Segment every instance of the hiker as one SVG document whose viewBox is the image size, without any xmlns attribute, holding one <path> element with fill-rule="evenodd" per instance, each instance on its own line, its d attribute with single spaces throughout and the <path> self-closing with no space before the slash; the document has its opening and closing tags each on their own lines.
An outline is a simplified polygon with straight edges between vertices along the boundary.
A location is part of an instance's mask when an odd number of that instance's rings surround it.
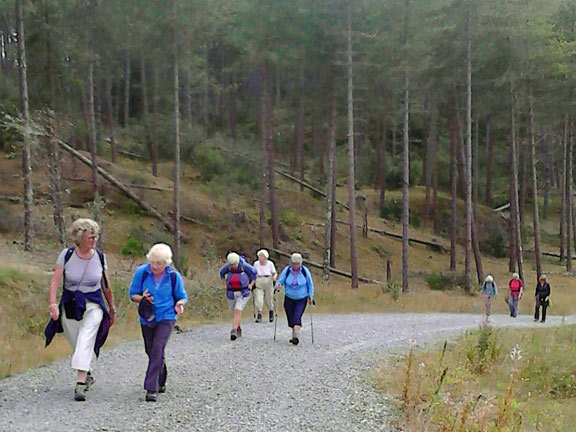
<svg viewBox="0 0 576 432">
<path fill-rule="evenodd" d="M 86 392 L 94 382 L 94 378 L 90 371 L 94 352 L 98 358 L 100 349 L 106 340 L 110 326 L 114 323 L 115 313 L 113 297 L 108 278 L 106 260 L 104 254 L 95 248 L 100 229 L 99 225 L 91 219 L 81 218 L 74 221 L 68 230 L 75 246 L 62 250 L 58 257 L 49 290 L 49 311 L 51 319 L 45 330 L 46 346 L 50 344 L 55 334 L 63 332 L 73 351 L 71 366 L 77 372 L 74 401 L 86 401 Z M 63 279 L 63 291 L 59 304 L 57 300 L 58 287 Z M 104 304 L 102 293 L 104 293 L 109 309 Z"/>
<path fill-rule="evenodd" d="M 269 254 L 267 250 L 262 249 L 257 252 L 258 259 L 253 266 L 257 272 L 257 278 L 253 292 L 257 314 L 256 323 L 260 323 L 262 320 L 262 311 L 264 302 L 269 312 L 269 322 L 274 322 L 274 311 L 273 296 L 274 284 L 278 276 L 273 262 L 269 260 Z"/>
<path fill-rule="evenodd" d="M 257 272 L 255 268 L 248 264 L 243 257 L 234 252 L 227 254 L 227 263 L 221 268 L 219 273 L 223 286 L 226 290 L 226 295 L 231 311 L 233 311 L 233 326 L 230 335 L 231 340 L 233 341 L 242 336 L 241 322 L 242 312 L 249 300 L 251 291 L 257 276 Z"/>
<path fill-rule="evenodd" d="M 509 283 L 508 299 L 508 303 L 510 311 L 510 316 L 516 318 L 518 311 L 518 305 L 519 301 L 522 297 L 524 289 L 522 281 L 519 277 L 518 273 L 513 273 L 512 279 Z"/>
<path fill-rule="evenodd" d="M 290 265 L 286 266 L 281 273 L 276 285 L 277 289 L 285 287 L 284 307 L 288 322 L 289 327 L 292 328 L 292 337 L 289 342 L 297 346 L 299 342 L 299 335 L 302 325 L 302 316 L 306 307 L 306 303 L 312 304 L 314 293 L 314 287 L 309 269 L 302 265 L 303 259 L 301 254 L 297 253 L 292 253 L 290 260 Z"/>
<path fill-rule="evenodd" d="M 187 297 L 182 277 L 171 265 L 172 261 L 172 250 L 167 244 L 159 243 L 152 246 L 146 256 L 148 263 L 140 266 L 136 269 L 130 286 L 129 295 L 132 301 L 139 304 L 139 310 L 141 329 L 146 353 L 149 359 L 144 382 L 146 393 L 145 401 L 150 402 L 157 402 L 158 394 L 166 392 L 167 369 L 165 359 L 165 349 L 174 326 L 178 315 L 183 313 Z"/>
<path fill-rule="evenodd" d="M 486 313 L 486 317 L 490 316 L 492 298 L 498 296 L 498 291 L 492 275 L 487 275 L 483 283 L 482 288 L 482 293 L 484 297 L 484 301 Z"/>
<path fill-rule="evenodd" d="M 550 286 L 545 275 L 541 275 L 536 287 L 535 296 L 535 309 L 534 320 L 536 323 L 539 319 L 540 313 L 540 307 L 542 308 L 541 323 L 545 323 L 546 317 L 546 312 L 549 305 L 550 290 Z"/>
</svg>

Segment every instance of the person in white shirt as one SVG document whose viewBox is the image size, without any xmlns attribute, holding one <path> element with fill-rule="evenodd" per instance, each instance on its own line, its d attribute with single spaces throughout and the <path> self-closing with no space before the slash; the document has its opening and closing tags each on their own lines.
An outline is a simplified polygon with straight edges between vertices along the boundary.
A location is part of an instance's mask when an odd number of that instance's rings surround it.
<svg viewBox="0 0 576 432">
<path fill-rule="evenodd" d="M 267 250 L 263 249 L 257 252 L 258 261 L 253 264 L 258 273 L 255 286 L 253 290 L 254 299 L 257 316 L 255 322 L 259 323 L 262 322 L 262 313 L 264 302 L 269 312 L 269 321 L 274 322 L 274 311 L 273 296 L 274 284 L 278 276 L 273 262 L 269 260 L 269 254 Z"/>
</svg>

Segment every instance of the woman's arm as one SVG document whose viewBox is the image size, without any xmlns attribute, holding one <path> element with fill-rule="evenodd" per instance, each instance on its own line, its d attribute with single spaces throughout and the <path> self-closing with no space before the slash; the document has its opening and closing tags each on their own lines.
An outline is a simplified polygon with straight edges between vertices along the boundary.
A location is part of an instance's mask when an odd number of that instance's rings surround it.
<svg viewBox="0 0 576 432">
<path fill-rule="evenodd" d="M 57 300 L 57 292 L 62 278 L 63 272 L 63 266 L 57 265 L 54 272 L 50 285 L 49 290 L 49 311 L 52 319 L 57 320 L 59 316 L 59 310 Z"/>
<path fill-rule="evenodd" d="M 111 321 L 111 326 L 115 320 L 115 310 L 112 292 L 110 282 L 107 271 L 103 271 L 103 277 L 104 279 L 102 288 L 103 292 L 108 304 L 109 308 L 109 312 Z"/>
</svg>

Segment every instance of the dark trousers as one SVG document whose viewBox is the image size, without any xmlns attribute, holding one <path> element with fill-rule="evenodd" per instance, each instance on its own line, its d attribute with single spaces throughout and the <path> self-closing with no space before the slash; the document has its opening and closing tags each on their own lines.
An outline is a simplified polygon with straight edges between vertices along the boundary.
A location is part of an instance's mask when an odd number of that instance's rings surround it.
<svg viewBox="0 0 576 432">
<path fill-rule="evenodd" d="M 285 295 L 284 302 L 284 307 L 288 322 L 289 327 L 293 328 L 295 325 L 302 326 L 301 318 L 306 308 L 308 298 L 304 298 L 299 300 L 294 300 L 286 296 Z"/>
<path fill-rule="evenodd" d="M 544 322 L 546 319 L 546 313 L 549 302 L 537 297 L 536 300 L 535 310 L 534 319 L 537 320 L 539 319 L 539 315 L 540 307 L 542 307 L 542 321 Z"/>
<path fill-rule="evenodd" d="M 144 383 L 144 389 L 151 392 L 157 392 L 161 386 L 165 385 L 167 377 L 167 370 L 165 362 L 165 349 L 175 323 L 174 321 L 162 321 L 154 327 L 150 327 L 145 325 L 141 326 L 145 346 L 145 350 L 149 360 Z"/>
</svg>

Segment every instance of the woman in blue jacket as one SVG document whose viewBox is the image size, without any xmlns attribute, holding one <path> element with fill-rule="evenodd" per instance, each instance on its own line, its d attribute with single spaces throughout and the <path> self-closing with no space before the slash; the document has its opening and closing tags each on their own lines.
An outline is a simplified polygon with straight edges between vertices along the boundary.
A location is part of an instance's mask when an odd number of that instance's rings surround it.
<svg viewBox="0 0 576 432">
<path fill-rule="evenodd" d="M 301 254 L 297 253 L 292 253 L 290 260 L 290 265 L 284 268 L 280 276 L 277 281 L 277 289 L 284 287 L 285 289 L 284 307 L 289 326 L 293 331 L 290 342 L 296 346 L 299 342 L 299 333 L 302 326 L 302 316 L 305 310 L 307 302 L 312 305 L 314 293 L 314 287 L 309 269 L 302 265 L 303 259 Z"/>
<path fill-rule="evenodd" d="M 149 263 L 138 267 L 133 277 L 129 292 L 131 300 L 139 304 L 139 311 L 141 327 L 146 353 L 149 359 L 144 385 L 146 392 L 146 402 L 156 402 L 158 393 L 164 393 L 166 389 L 167 370 L 165 362 L 165 348 L 178 316 L 183 313 L 184 305 L 187 301 L 187 296 L 181 275 L 169 265 L 172 263 L 172 252 L 170 246 L 161 243 L 153 245 L 146 256 Z"/>
</svg>

